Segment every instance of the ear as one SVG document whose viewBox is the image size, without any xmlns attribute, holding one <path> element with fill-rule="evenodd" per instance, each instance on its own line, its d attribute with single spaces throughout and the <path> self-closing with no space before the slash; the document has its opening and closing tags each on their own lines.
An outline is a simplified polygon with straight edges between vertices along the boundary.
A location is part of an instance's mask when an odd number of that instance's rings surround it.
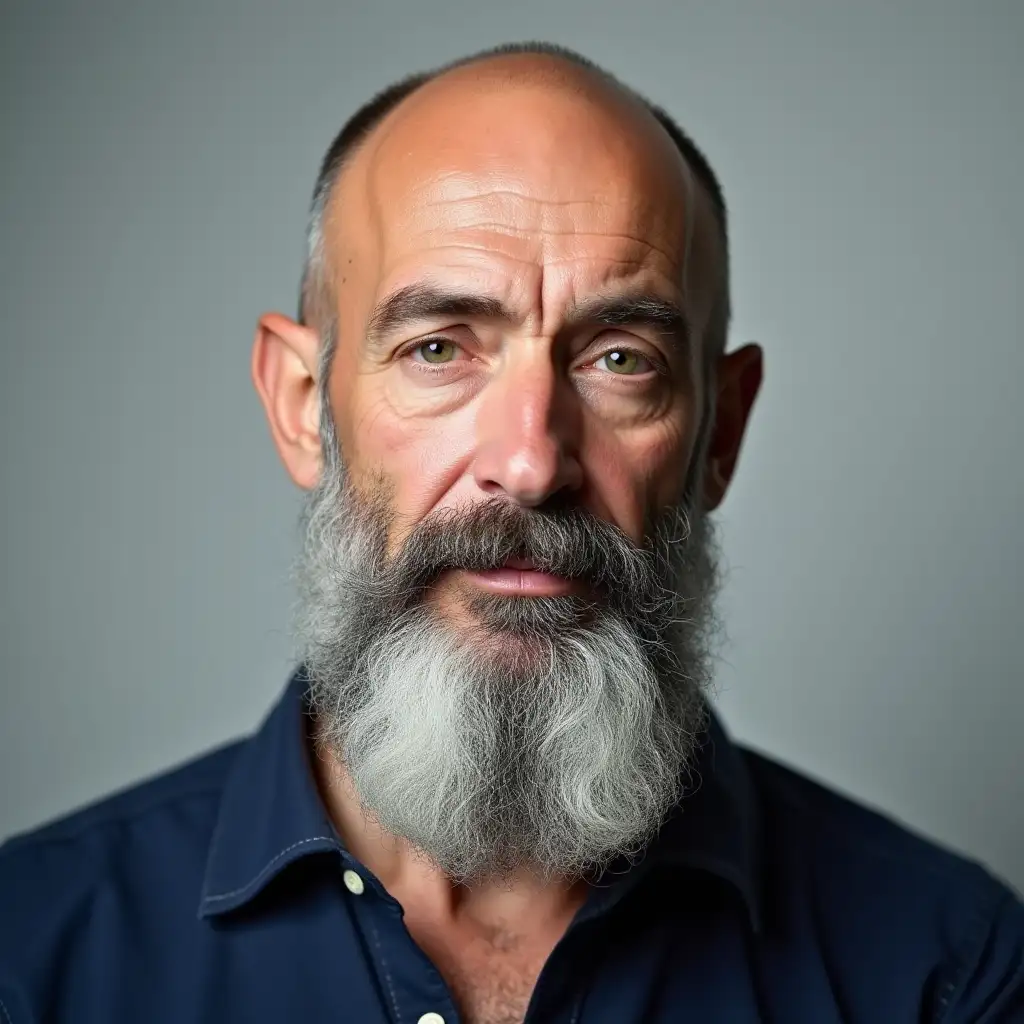
<svg viewBox="0 0 1024 1024">
<path fill-rule="evenodd" d="M 717 390 L 716 413 L 706 458 L 704 481 L 704 508 L 709 511 L 719 506 L 724 498 L 735 471 L 741 446 L 751 411 L 763 380 L 763 352 L 758 345 L 750 344 L 734 352 L 723 355 L 719 361 L 713 384 Z"/>
<path fill-rule="evenodd" d="M 255 334 L 251 364 L 252 380 L 266 413 L 274 443 L 289 475 L 300 488 L 311 489 L 319 478 L 321 463 L 317 378 L 320 344 L 317 332 L 279 313 L 266 313 L 260 318 Z"/>
</svg>

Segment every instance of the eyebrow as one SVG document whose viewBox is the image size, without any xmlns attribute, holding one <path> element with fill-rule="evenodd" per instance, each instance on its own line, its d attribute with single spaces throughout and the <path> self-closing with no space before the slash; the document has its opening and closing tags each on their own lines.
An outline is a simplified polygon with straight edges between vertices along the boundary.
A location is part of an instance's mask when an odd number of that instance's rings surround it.
<svg viewBox="0 0 1024 1024">
<path fill-rule="evenodd" d="M 410 285 L 400 289 L 379 302 L 371 313 L 367 329 L 367 339 L 371 345 L 380 344 L 390 335 L 405 327 L 430 319 L 441 317 L 463 317 L 475 319 L 503 320 L 510 323 L 518 319 L 499 299 L 470 293 L 461 293 L 426 285 Z"/>
<path fill-rule="evenodd" d="M 677 304 L 652 295 L 629 296 L 591 299 L 571 308 L 565 322 L 569 326 L 586 323 L 600 324 L 609 327 L 629 327 L 642 326 L 654 329 L 659 334 L 685 348 L 690 344 L 691 332 L 687 316 Z"/>
<path fill-rule="evenodd" d="M 403 287 L 385 298 L 374 307 L 367 328 L 367 341 L 372 346 L 380 345 L 390 335 L 403 328 L 439 317 L 461 317 L 514 323 L 522 319 L 497 298 L 470 293 L 457 292 L 428 285 L 417 284 Z M 682 309 L 674 303 L 652 295 L 641 294 L 621 297 L 597 297 L 572 306 L 566 315 L 564 327 L 570 328 L 588 324 L 598 324 L 609 327 L 646 326 L 684 347 L 689 347 L 691 333 L 688 320 Z"/>
</svg>

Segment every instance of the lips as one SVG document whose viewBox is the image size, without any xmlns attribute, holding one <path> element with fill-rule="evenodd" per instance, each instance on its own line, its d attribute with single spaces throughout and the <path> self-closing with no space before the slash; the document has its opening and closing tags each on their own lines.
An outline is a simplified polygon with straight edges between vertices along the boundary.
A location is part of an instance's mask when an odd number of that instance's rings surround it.
<svg viewBox="0 0 1024 1024">
<path fill-rule="evenodd" d="M 529 596 L 557 596 L 571 594 L 576 588 L 574 581 L 558 575 L 539 570 L 531 559 L 521 558 L 509 558 L 500 567 L 484 570 L 468 571 L 464 574 L 477 585 L 493 593 Z"/>
</svg>

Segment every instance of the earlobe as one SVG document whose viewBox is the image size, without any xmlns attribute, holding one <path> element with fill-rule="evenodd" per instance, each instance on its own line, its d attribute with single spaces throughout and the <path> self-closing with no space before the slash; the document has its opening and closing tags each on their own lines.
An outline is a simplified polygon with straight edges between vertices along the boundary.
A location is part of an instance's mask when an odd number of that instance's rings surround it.
<svg viewBox="0 0 1024 1024">
<path fill-rule="evenodd" d="M 712 511 L 720 505 L 726 494 L 731 478 L 731 471 L 727 470 L 719 459 L 708 454 L 703 490 L 704 506 L 704 511 Z"/>
<path fill-rule="evenodd" d="M 252 381 L 265 410 L 273 441 L 289 475 L 298 486 L 308 489 L 315 485 L 319 476 L 321 460 L 319 432 L 319 400 L 317 382 L 319 339 L 316 331 L 278 313 L 266 313 L 260 319 L 255 332 L 251 364 Z"/>
</svg>

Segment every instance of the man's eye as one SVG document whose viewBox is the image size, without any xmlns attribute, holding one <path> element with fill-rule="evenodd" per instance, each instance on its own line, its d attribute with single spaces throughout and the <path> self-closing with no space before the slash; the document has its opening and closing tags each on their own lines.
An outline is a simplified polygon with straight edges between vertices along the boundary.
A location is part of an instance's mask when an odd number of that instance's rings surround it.
<svg viewBox="0 0 1024 1024">
<path fill-rule="evenodd" d="M 603 368 L 618 375 L 633 375 L 645 373 L 653 369 L 652 363 L 639 353 L 626 349 L 615 349 L 608 352 L 597 360 L 595 365 L 600 366 L 604 364 Z"/>
<path fill-rule="evenodd" d="M 419 361 L 434 365 L 450 362 L 455 359 L 460 348 L 453 342 L 447 339 L 435 338 L 426 341 L 416 346 L 413 350 L 414 357 Z"/>
</svg>

